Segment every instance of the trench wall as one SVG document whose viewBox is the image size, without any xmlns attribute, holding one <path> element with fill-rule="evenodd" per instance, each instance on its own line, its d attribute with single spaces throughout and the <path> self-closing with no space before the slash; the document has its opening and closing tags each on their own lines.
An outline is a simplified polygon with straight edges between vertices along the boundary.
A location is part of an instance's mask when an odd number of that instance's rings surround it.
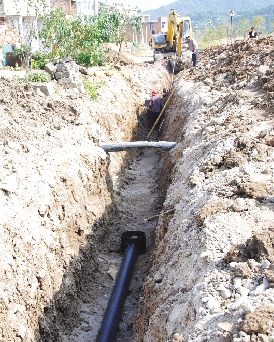
<svg viewBox="0 0 274 342">
<path fill-rule="evenodd" d="M 271 117 L 262 111 L 254 112 L 254 105 L 248 101 L 251 92 L 257 91 L 256 73 L 246 88 L 247 93 L 228 88 L 213 89 L 213 82 L 195 82 L 190 79 L 182 78 L 165 115 L 165 140 L 177 141 L 177 146 L 170 152 L 172 168 L 169 187 L 162 211 L 157 224 L 155 249 L 151 258 L 151 269 L 144 286 L 143 296 L 140 302 L 140 312 L 136 321 L 136 342 L 182 341 L 235 341 L 245 341 L 253 331 L 247 328 L 247 323 L 255 309 L 261 305 L 269 305 L 273 309 L 271 275 L 266 278 L 263 264 L 267 258 L 268 266 L 273 259 L 267 242 L 272 233 L 273 209 L 271 199 L 273 156 L 273 149 L 268 142 L 272 139 L 263 141 L 257 135 L 266 128 L 269 135 L 273 135 Z M 252 251 L 252 240 L 265 247 L 263 252 L 258 248 Z M 271 335 L 271 329 L 261 329 L 259 333 Z M 239 253 L 247 246 L 245 252 Z"/>
<path fill-rule="evenodd" d="M 47 97 L 17 80 L 0 80 L 0 109 L 3 114 L 0 126 L 1 143 L 0 148 L 0 195 L 1 209 L 0 228 L 1 232 L 0 301 L 0 341 L 28 341 L 47 340 L 62 341 L 62 334 L 73 326 L 80 305 L 77 293 L 82 288 L 81 277 L 84 271 L 92 280 L 92 273 L 97 270 L 96 244 L 104 238 L 108 222 L 115 211 L 112 205 L 112 186 L 126 163 L 126 152 L 108 155 L 99 147 L 102 143 L 130 141 L 138 136 L 138 118 L 145 110 L 145 102 L 149 99 L 152 89 L 156 87 L 160 89 L 168 84 L 168 74 L 164 67 L 156 69 L 148 64 L 143 67 L 135 66 L 122 67 L 117 70 L 94 70 L 93 78 L 104 79 L 106 84 L 100 91 L 98 101 L 91 101 L 86 94 L 76 94 L 58 87 L 53 97 Z"/>
</svg>

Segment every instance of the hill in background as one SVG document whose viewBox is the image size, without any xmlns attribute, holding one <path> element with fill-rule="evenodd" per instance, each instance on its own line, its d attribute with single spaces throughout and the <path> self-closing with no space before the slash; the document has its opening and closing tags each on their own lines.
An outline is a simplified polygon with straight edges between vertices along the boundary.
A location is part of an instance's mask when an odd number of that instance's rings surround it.
<svg viewBox="0 0 274 342">
<path fill-rule="evenodd" d="M 192 19 L 193 25 L 197 25 L 201 29 L 207 26 L 208 19 L 211 19 L 212 25 L 216 25 L 222 23 L 230 21 L 230 11 L 234 12 L 233 22 L 237 23 L 241 18 L 245 18 L 251 21 L 257 16 L 263 16 L 266 21 L 266 31 L 269 33 L 273 31 L 274 19 L 274 0 L 265 0 L 262 7 L 261 1 L 251 0 L 250 1 L 244 0 L 240 1 L 236 0 L 232 0 L 229 2 L 222 0 L 213 0 L 209 2 L 205 2 L 204 0 L 194 0 L 190 2 L 179 0 L 154 10 L 146 11 L 146 13 L 149 13 L 152 21 L 158 20 L 159 16 L 166 16 L 170 13 L 171 9 L 175 9 L 181 16 L 190 16 Z"/>
</svg>

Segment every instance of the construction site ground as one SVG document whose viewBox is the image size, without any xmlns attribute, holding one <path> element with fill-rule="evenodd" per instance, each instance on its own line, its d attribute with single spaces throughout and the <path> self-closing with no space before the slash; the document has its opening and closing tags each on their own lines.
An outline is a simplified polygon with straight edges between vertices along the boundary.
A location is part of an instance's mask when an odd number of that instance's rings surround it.
<svg viewBox="0 0 274 342">
<path fill-rule="evenodd" d="M 122 60 L 101 68 L 91 68 L 80 77 L 93 81 L 104 80 L 105 85 L 98 90 L 99 98 L 91 101 L 87 93 L 79 93 L 54 83 L 55 94 L 48 96 L 15 78 L 0 78 L 1 135 L 0 146 L 1 255 L 0 268 L 0 342 L 86 342 L 95 341 L 123 255 L 119 252 L 121 233 L 127 230 L 141 230 L 147 235 L 147 253 L 138 256 L 122 317 L 115 342 L 228 342 L 269 342 L 274 339 L 274 196 L 274 122 L 273 35 L 256 40 L 244 40 L 231 45 L 201 50 L 197 68 L 187 63 L 184 70 L 176 75 L 171 74 L 165 59 L 154 63 L 150 52 L 124 52 Z M 171 96 L 162 117 L 161 131 L 152 133 L 149 140 L 177 142 L 173 150 L 149 149 L 106 153 L 100 146 L 104 144 L 146 140 L 148 135 L 148 103 L 152 89 L 158 89 L 161 96 L 163 87 L 169 88 Z"/>
</svg>

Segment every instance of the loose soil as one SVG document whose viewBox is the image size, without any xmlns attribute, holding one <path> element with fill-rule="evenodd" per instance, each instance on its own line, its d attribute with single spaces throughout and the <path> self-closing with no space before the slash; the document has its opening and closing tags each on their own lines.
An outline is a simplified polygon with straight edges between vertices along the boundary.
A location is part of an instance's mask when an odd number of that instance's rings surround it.
<svg viewBox="0 0 274 342">
<path fill-rule="evenodd" d="M 80 94 L 55 84 L 55 94 L 49 98 L 19 80 L 1 78 L 0 171 L 1 230 L 0 341 L 82 342 L 95 340 L 114 281 L 108 273 L 110 268 L 118 270 L 122 257 L 119 251 L 120 235 L 125 230 L 141 230 L 147 232 L 147 254 L 138 256 L 132 281 L 116 341 L 153 342 L 163 341 L 222 342 L 268 341 L 274 338 L 273 185 L 274 159 L 273 100 L 273 35 L 259 40 L 237 42 L 232 45 L 201 51 L 199 65 L 194 68 L 189 65 L 178 75 L 170 75 L 166 61 L 139 63 L 125 55 L 121 64 L 116 61 L 111 67 L 91 69 L 83 77 L 92 80 L 105 80 L 106 86 L 99 90 L 99 98 L 92 102 L 86 94 Z M 152 139 L 178 142 L 171 152 L 150 150 L 131 152 L 105 153 L 100 147 L 103 143 L 146 140 L 148 118 L 147 105 L 152 89 L 171 88 L 172 94 L 163 117 L 163 125 L 160 134 L 153 133 Z"/>
<path fill-rule="evenodd" d="M 115 185 L 114 201 L 116 206 L 117 215 L 108 227 L 109 233 L 98 251 L 99 268 L 97 273 L 93 282 L 87 284 L 85 302 L 80 311 L 81 325 L 74 329 L 70 337 L 70 341 L 95 341 L 108 301 L 115 280 L 111 278 L 108 274 L 109 269 L 114 266 L 116 272 L 118 271 L 122 256 L 119 252 L 119 247 L 121 233 L 125 231 L 141 231 L 145 232 L 147 241 L 147 252 L 138 256 L 123 315 L 116 341 L 131 341 L 132 335 L 134 317 L 137 311 L 139 299 L 142 293 L 142 288 L 144 281 L 149 269 L 149 259 L 154 243 L 155 220 L 146 220 L 160 212 L 159 204 L 162 199 L 157 196 L 161 191 L 157 190 L 157 172 L 159 165 L 159 154 L 152 150 L 147 150 L 140 154 L 134 155 L 134 161 L 123 174 L 122 181 L 118 181 Z"/>
</svg>

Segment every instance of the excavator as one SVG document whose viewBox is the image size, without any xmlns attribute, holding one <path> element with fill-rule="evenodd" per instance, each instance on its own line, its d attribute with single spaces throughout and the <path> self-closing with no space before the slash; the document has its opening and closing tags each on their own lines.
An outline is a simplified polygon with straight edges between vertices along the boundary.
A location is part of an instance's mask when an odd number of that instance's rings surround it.
<svg viewBox="0 0 274 342">
<path fill-rule="evenodd" d="M 167 33 L 161 33 L 152 35 L 151 45 L 154 51 L 154 61 L 164 58 L 169 58 L 169 63 L 175 73 L 184 69 L 185 61 L 184 63 L 185 57 L 186 45 L 184 45 L 185 40 L 187 36 L 192 36 L 192 30 L 191 21 L 190 17 L 184 17 L 180 16 L 176 10 L 172 10 L 168 16 L 168 29 Z"/>
</svg>

